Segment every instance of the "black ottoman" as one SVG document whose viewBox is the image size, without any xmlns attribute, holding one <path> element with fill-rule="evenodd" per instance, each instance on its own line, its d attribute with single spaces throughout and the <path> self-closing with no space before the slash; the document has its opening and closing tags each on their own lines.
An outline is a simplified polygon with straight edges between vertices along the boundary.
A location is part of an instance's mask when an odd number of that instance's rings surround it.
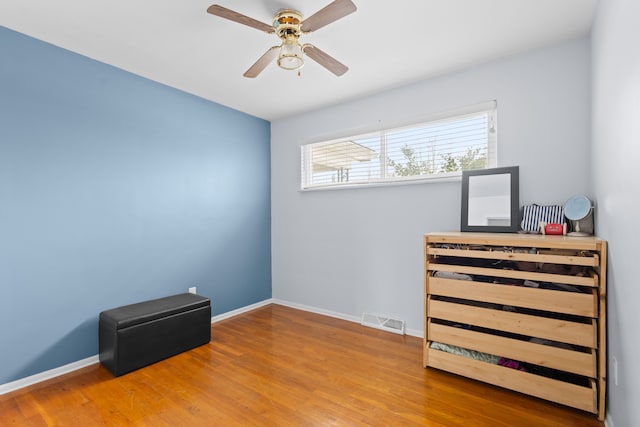
<svg viewBox="0 0 640 427">
<path fill-rule="evenodd" d="M 125 306 L 101 312 L 99 318 L 99 361 L 116 376 L 121 375 L 209 342 L 211 338 L 211 306 L 208 298 L 190 293 L 186 293 Z"/>
</svg>

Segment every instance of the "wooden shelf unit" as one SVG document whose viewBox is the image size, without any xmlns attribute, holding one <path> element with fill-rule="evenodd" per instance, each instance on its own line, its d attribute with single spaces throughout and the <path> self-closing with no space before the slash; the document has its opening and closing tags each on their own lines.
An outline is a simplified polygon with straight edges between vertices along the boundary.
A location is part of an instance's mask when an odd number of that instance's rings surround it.
<svg viewBox="0 0 640 427">
<path fill-rule="evenodd" d="M 423 365 L 440 369 L 597 414 L 600 420 L 604 420 L 606 379 L 606 241 L 593 237 L 551 236 L 520 234 L 450 232 L 425 234 L 424 239 L 424 334 Z M 521 370 L 502 366 L 506 360 L 514 362 Z M 445 345 L 446 350 L 431 348 L 433 341 Z M 469 353 L 491 356 L 490 361 L 477 357 L 469 357 Z M 463 348 L 467 355 L 460 355 Z M 501 363 L 492 363 L 499 358 Z"/>
</svg>

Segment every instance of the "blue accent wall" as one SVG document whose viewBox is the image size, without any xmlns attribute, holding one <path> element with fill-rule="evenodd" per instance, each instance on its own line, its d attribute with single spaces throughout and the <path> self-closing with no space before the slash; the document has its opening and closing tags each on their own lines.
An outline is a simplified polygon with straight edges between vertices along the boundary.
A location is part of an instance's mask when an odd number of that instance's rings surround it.
<svg viewBox="0 0 640 427">
<path fill-rule="evenodd" d="M 270 173 L 270 123 L 0 27 L 0 385 L 98 354 L 98 313 L 104 309 L 187 291 L 188 287 L 197 286 L 199 294 L 212 298 L 214 315 L 271 298 Z"/>
</svg>

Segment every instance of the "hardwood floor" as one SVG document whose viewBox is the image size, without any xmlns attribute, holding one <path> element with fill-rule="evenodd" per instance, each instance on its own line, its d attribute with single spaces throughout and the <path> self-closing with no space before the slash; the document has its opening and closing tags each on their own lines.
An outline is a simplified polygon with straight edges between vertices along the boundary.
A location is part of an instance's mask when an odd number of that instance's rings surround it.
<svg viewBox="0 0 640 427">
<path fill-rule="evenodd" d="M 117 378 L 98 364 L 26 389 L 0 396 L 0 426 L 303 426 L 603 426 L 594 415 L 564 407 L 436 370 L 422 368 L 421 339 L 393 334 L 364 327 L 354 323 L 276 305 L 270 305 L 212 325 L 212 340 L 209 344 Z"/>
</svg>

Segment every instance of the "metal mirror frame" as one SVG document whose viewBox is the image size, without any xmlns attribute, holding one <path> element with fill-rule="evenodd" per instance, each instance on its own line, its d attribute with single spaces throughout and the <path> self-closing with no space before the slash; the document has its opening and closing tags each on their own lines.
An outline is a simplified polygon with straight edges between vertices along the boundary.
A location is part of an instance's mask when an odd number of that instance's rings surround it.
<svg viewBox="0 0 640 427">
<path fill-rule="evenodd" d="M 519 166 L 512 166 L 477 170 L 462 171 L 462 192 L 461 215 L 461 224 L 460 229 L 464 232 L 506 232 L 517 232 L 519 229 Z M 468 225 L 469 193 L 469 178 L 473 176 L 488 175 L 503 175 L 510 174 L 510 225 L 506 226 L 488 225 Z"/>
</svg>

